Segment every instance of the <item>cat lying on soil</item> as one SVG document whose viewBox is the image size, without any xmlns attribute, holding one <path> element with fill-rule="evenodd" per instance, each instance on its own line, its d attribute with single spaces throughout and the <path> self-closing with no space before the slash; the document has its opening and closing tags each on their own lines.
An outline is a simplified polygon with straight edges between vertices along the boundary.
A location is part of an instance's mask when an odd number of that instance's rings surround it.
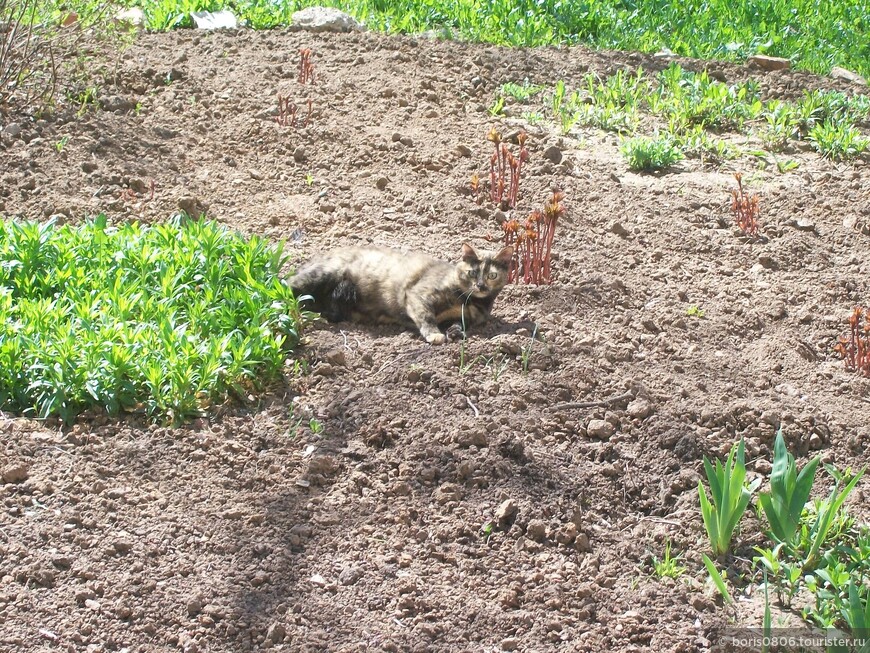
<svg viewBox="0 0 870 653">
<path fill-rule="evenodd" d="M 459 339 L 467 327 L 480 324 L 488 318 L 495 299 L 506 283 L 513 251 L 513 247 L 506 247 L 496 253 L 479 255 L 469 244 L 463 244 L 461 262 L 453 264 L 434 259 L 420 253 L 409 253 L 381 247 L 352 247 L 335 250 L 305 263 L 289 281 L 292 289 L 305 308 L 319 312 L 331 322 L 349 320 L 399 324 L 417 328 L 427 343 L 442 344 L 447 338 Z M 439 325 L 448 325 L 447 335 L 441 332 Z"/>
</svg>

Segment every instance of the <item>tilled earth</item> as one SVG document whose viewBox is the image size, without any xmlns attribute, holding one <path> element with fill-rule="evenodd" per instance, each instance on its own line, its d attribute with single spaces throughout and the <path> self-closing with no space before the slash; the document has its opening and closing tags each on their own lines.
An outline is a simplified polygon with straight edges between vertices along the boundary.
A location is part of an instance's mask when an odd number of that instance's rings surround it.
<svg viewBox="0 0 870 653">
<path fill-rule="evenodd" d="M 129 418 L 84 417 L 73 426 L 0 414 L 3 447 L 0 526 L 0 649 L 7 651 L 498 651 L 706 651 L 716 644 L 717 627 L 730 622 L 758 625 L 748 608 L 724 608 L 707 585 L 699 554 L 708 550 L 696 498 L 702 455 L 720 456 L 743 436 L 751 475 L 768 475 L 774 434 L 781 425 L 792 449 L 844 466 L 868 463 L 868 381 L 848 372 L 832 350 L 855 303 L 870 302 L 870 174 L 866 161 L 837 165 L 802 149 L 789 154 L 801 167 L 785 175 L 747 155 L 715 169 L 692 159 L 659 176 L 629 173 L 613 136 L 589 129 L 564 136 L 547 123 L 527 126 L 530 153 L 516 216 L 542 205 L 552 187 L 564 189 L 568 214 L 557 229 L 552 286 L 509 286 L 497 302 L 493 322 L 460 342 L 434 348 L 401 328 L 314 324 L 284 385 L 258 400 L 174 429 Z M 2 119 L 19 127 L 2 136 L 0 210 L 9 217 L 74 221 L 103 212 L 113 220 L 163 221 L 179 210 L 207 215 L 244 232 L 283 240 L 296 262 L 343 243 L 383 243 L 455 259 L 464 240 L 483 247 L 500 235 L 498 208 L 468 191 L 472 174 L 488 179 L 489 127 L 516 134 L 522 109 L 508 103 L 508 118 L 488 114 L 497 90 L 504 82 L 578 85 L 586 72 L 663 68 L 668 62 L 640 55 L 559 48 L 513 50 L 423 38 L 246 31 L 211 33 L 142 34 L 119 59 L 94 60 L 101 105 L 33 120 L 14 112 Z M 693 71 L 708 67 L 730 83 L 756 77 L 766 98 L 794 98 L 811 88 L 861 89 L 799 72 L 769 73 L 723 63 L 680 60 Z M 736 170 L 761 198 L 763 239 L 747 241 L 732 224 L 729 193 Z M 677 583 L 653 577 L 649 556 L 661 556 L 669 539 L 689 570 Z M 762 525 L 747 514 L 733 563 L 744 570 Z M 317 84 L 302 86 L 296 79 L 300 47 L 312 48 Z M 298 114 L 296 127 L 276 123 L 279 93 L 300 106 Z M 866 519 L 867 484 L 862 482 L 849 504 Z M 748 151 L 758 142 L 730 136 Z"/>
</svg>

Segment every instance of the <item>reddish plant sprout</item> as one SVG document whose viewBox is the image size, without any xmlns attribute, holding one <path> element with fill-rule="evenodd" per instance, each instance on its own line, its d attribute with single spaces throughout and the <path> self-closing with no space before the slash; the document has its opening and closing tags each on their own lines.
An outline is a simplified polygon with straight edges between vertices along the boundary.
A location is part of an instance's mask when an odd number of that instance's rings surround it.
<svg viewBox="0 0 870 653">
<path fill-rule="evenodd" d="M 289 97 L 286 97 L 279 94 L 278 97 L 278 113 L 276 116 L 276 122 L 281 126 L 285 127 L 289 126 L 294 128 L 296 124 L 296 117 L 298 110 L 297 105 L 291 101 Z"/>
<path fill-rule="evenodd" d="M 479 176 L 476 174 L 472 174 L 469 185 L 472 195 L 477 203 L 480 204 L 482 199 L 480 195 L 480 191 L 481 187 L 480 180 Z"/>
<path fill-rule="evenodd" d="M 307 101 L 307 113 L 303 123 L 303 127 L 307 127 L 309 124 L 312 116 L 313 110 L 313 104 L 310 98 Z"/>
<path fill-rule="evenodd" d="M 311 61 L 312 50 L 308 48 L 302 48 L 299 50 L 300 56 L 299 72 L 298 79 L 299 83 L 304 84 L 309 83 L 314 85 L 316 82 L 313 63 Z"/>
<path fill-rule="evenodd" d="M 757 194 L 748 195 L 744 190 L 742 184 L 742 173 L 735 173 L 735 178 L 738 184 L 738 190 L 731 189 L 732 201 L 732 212 L 735 218 L 737 224 L 745 235 L 752 237 L 757 237 L 759 232 L 759 219 L 760 215 L 759 202 L 759 198 Z"/>
<path fill-rule="evenodd" d="M 564 207 L 562 203 L 565 194 L 560 191 L 554 191 L 550 199 L 545 202 L 543 210 L 536 210 L 531 213 L 522 226 L 515 220 L 508 220 L 502 224 L 505 245 L 512 245 L 514 249 L 514 257 L 509 271 L 508 282 L 517 284 L 521 278 L 524 283 L 538 285 L 552 283 L 551 254 L 556 226 L 560 217 L 564 215 Z"/>
<path fill-rule="evenodd" d="M 529 159 L 529 154 L 525 146 L 527 135 L 525 131 L 521 131 L 517 137 L 520 147 L 519 155 L 515 156 L 511 153 L 506 143 L 503 142 L 501 134 L 493 127 L 487 134 L 487 139 L 494 144 L 494 151 L 490 158 L 490 199 L 494 204 L 499 205 L 505 204 L 507 208 L 514 208 L 518 201 L 522 164 Z M 508 181 L 508 171 L 511 175 Z"/>
<path fill-rule="evenodd" d="M 865 307 L 854 307 L 853 312 L 849 319 L 850 332 L 848 337 L 842 335 L 833 350 L 843 357 L 846 367 L 850 371 L 856 371 L 865 376 L 870 377 L 870 311 Z"/>
</svg>

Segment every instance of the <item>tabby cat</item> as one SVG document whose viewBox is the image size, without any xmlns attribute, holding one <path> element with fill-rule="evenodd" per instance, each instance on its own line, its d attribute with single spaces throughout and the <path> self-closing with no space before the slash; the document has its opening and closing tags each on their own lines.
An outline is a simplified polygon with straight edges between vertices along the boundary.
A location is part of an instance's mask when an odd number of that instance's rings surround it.
<svg viewBox="0 0 870 653">
<path fill-rule="evenodd" d="M 352 247 L 335 250 L 305 263 L 289 281 L 294 293 L 299 298 L 309 296 L 309 306 L 303 299 L 303 307 L 319 312 L 331 322 L 349 320 L 399 324 L 417 328 L 427 343 L 440 344 L 448 338 L 457 340 L 468 326 L 480 324 L 488 318 L 495 299 L 506 283 L 513 251 L 512 247 L 506 247 L 496 253 L 479 255 L 469 244 L 463 244 L 461 261 L 455 264 L 434 259 L 420 253 L 409 253 L 382 247 Z M 438 328 L 449 324 L 447 336 Z"/>
</svg>

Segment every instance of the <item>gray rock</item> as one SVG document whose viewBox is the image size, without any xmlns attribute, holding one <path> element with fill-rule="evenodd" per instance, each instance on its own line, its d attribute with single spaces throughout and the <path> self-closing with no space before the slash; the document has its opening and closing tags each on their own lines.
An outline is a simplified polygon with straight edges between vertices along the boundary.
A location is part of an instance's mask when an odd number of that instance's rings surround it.
<svg viewBox="0 0 870 653">
<path fill-rule="evenodd" d="M 274 622 L 268 629 L 265 638 L 273 644 L 282 643 L 286 635 L 286 631 L 283 625 Z"/>
<path fill-rule="evenodd" d="M 846 69 L 839 67 L 833 67 L 830 72 L 830 76 L 837 79 L 841 79 L 862 85 L 867 85 L 867 81 L 861 75 Z"/>
<path fill-rule="evenodd" d="M 363 25 L 347 13 L 328 7 L 309 7 L 294 13 L 291 18 L 292 22 L 291 28 L 317 32 L 345 32 L 362 29 Z"/>
<path fill-rule="evenodd" d="M 555 145 L 550 145 L 543 153 L 543 157 L 548 160 L 555 164 L 559 164 L 562 161 L 563 155 L 562 151 Z"/>
<path fill-rule="evenodd" d="M 228 9 L 215 12 L 202 11 L 191 13 L 191 17 L 196 28 L 205 30 L 224 29 L 234 29 L 238 27 L 238 22 L 235 16 Z"/>
<path fill-rule="evenodd" d="M 515 503 L 512 499 L 507 499 L 501 503 L 496 511 L 494 516 L 497 522 L 503 525 L 508 523 L 516 516 L 518 509 Z"/>
<path fill-rule="evenodd" d="M 542 542 L 546 537 L 546 525 L 542 520 L 536 519 L 529 522 L 526 529 L 526 535 L 531 539 L 537 542 Z"/>
<path fill-rule="evenodd" d="M 587 426 L 587 435 L 591 438 L 608 441 L 615 431 L 615 427 L 609 421 L 598 419 L 592 419 Z"/>
<path fill-rule="evenodd" d="M 300 145 L 294 149 L 293 156 L 294 161 L 298 163 L 303 163 L 306 159 L 306 151 L 304 146 Z"/>
<path fill-rule="evenodd" d="M 8 135 L 14 138 L 20 135 L 22 131 L 22 128 L 20 124 L 15 122 L 7 124 L 3 130 L 3 133 Z"/>
<path fill-rule="evenodd" d="M 624 225 L 618 221 L 613 220 L 608 226 L 608 230 L 613 233 L 623 238 L 626 238 L 630 236 L 630 232 L 626 229 Z"/>
<path fill-rule="evenodd" d="M 753 65 L 768 71 L 774 71 L 788 69 L 790 68 L 790 60 L 785 58 L 765 56 L 766 55 L 754 55 L 747 58 L 746 65 Z"/>
<path fill-rule="evenodd" d="M 338 577 L 339 582 L 344 586 L 350 586 L 356 584 L 363 575 L 362 571 L 356 567 L 345 567 L 340 573 Z"/>
</svg>

